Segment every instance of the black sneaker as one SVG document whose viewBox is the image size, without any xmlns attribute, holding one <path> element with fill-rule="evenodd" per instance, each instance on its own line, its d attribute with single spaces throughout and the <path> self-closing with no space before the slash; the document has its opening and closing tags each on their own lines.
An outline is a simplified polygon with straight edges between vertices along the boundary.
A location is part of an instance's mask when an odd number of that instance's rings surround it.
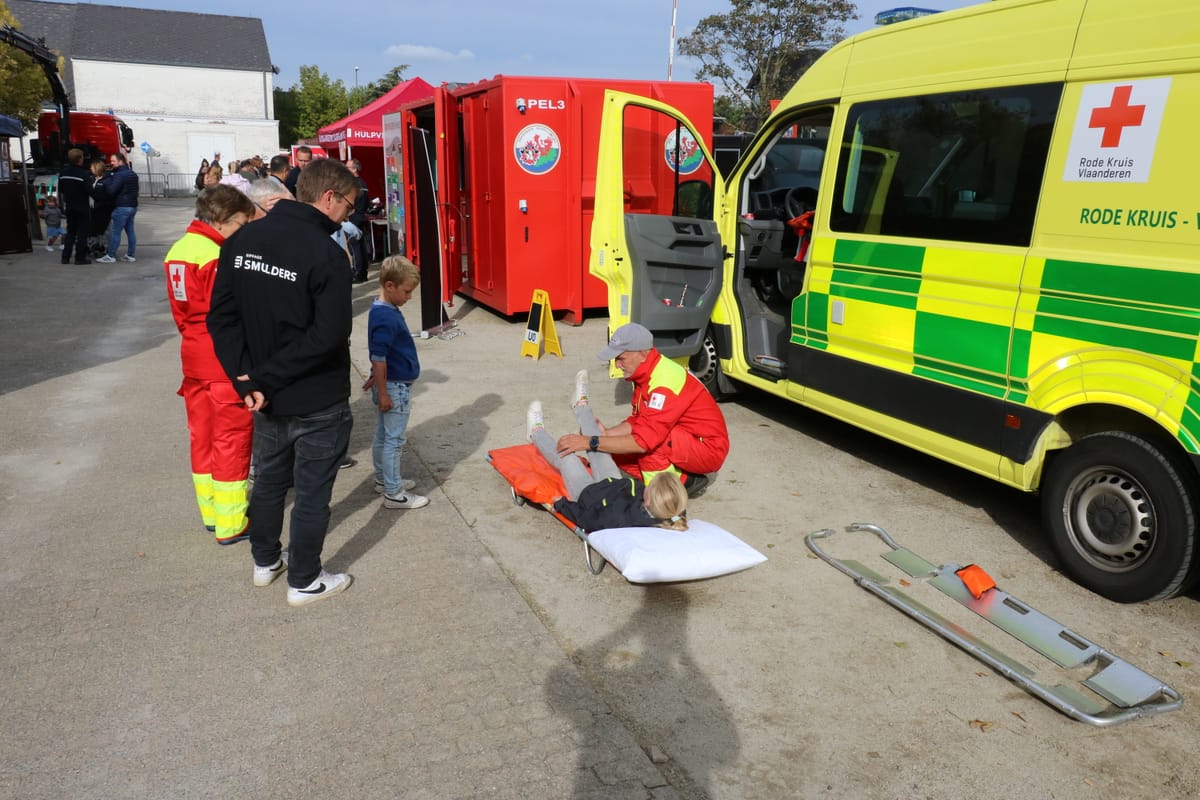
<svg viewBox="0 0 1200 800">
<path fill-rule="evenodd" d="M 709 483 L 709 477 L 704 474 L 685 473 L 684 486 L 688 497 L 693 498 L 699 496 L 704 493 Z"/>
</svg>

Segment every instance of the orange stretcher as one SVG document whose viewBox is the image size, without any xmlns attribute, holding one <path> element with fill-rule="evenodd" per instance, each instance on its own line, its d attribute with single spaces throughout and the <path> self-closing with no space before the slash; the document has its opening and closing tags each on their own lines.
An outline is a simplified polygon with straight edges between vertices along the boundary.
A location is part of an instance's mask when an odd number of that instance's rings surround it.
<svg viewBox="0 0 1200 800">
<path fill-rule="evenodd" d="M 529 503 L 539 505 L 574 533 L 583 542 L 586 567 L 594 575 L 600 574 L 607 562 L 589 545 L 587 532 L 553 509 L 553 498 L 566 496 L 567 492 L 559 472 L 547 463 L 534 445 L 528 443 L 489 451 L 487 457 L 489 462 L 510 485 L 513 502 L 519 506 Z"/>
</svg>

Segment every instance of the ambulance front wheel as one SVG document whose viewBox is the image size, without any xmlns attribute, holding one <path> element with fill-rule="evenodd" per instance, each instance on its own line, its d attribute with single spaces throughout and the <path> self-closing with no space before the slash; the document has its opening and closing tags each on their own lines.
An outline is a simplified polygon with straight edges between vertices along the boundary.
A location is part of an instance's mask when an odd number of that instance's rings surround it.
<svg viewBox="0 0 1200 800">
<path fill-rule="evenodd" d="M 1064 572 L 1088 589 L 1117 602 L 1140 602 L 1171 597 L 1187 590 L 1194 560 L 1197 535 L 1197 497 L 1182 476 L 1187 465 L 1179 464 L 1156 444 L 1138 435 L 1121 432 L 1107 432 L 1088 436 L 1053 457 L 1042 486 L 1043 515 Z"/>
<path fill-rule="evenodd" d="M 706 332 L 699 351 L 689 359 L 688 368 L 700 381 L 712 396 L 719 401 L 730 397 L 736 393 L 736 387 L 723 373 L 720 366 L 719 355 L 711 331 Z"/>
</svg>

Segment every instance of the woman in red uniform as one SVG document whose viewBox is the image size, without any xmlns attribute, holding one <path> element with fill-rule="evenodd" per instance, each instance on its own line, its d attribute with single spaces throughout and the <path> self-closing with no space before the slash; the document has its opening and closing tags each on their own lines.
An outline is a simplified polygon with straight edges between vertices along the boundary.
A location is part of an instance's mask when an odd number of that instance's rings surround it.
<svg viewBox="0 0 1200 800">
<path fill-rule="evenodd" d="M 252 417 L 217 360 L 206 324 L 221 245 L 255 215 L 252 201 L 231 186 L 219 185 L 206 188 L 196 200 L 196 217 L 183 237 L 169 250 L 164 263 L 170 305 L 176 325 L 182 335 L 181 354 L 183 381 L 178 393 L 185 401 L 190 437 L 192 471 L 197 500 L 205 527 L 214 533 L 218 544 L 231 544 L 246 538 L 249 470 L 253 431 Z"/>
</svg>

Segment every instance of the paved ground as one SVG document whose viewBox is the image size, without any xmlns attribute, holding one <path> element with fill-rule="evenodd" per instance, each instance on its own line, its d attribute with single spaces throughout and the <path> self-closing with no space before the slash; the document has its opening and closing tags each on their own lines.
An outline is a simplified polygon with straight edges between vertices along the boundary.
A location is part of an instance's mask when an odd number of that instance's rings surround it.
<svg viewBox="0 0 1200 800">
<path fill-rule="evenodd" d="M 254 589 L 247 546 L 217 547 L 200 525 L 191 494 L 175 335 L 165 300 L 160 258 L 191 216 L 187 204 L 156 200 L 139 211 L 139 262 L 66 268 L 47 252 L 0 257 L 0 598 L 0 680 L 0 796 L 18 798 L 782 798 L 1051 797 L 1189 798 L 1200 795 L 1197 642 L 1200 608 L 1194 596 L 1146 606 L 1117 606 L 1082 591 L 1055 571 L 1029 499 L 784 403 L 754 395 L 724 406 L 736 446 L 726 468 L 692 513 L 732 530 L 768 555 L 769 562 L 739 575 L 691 584 L 637 587 L 612 570 L 588 575 L 575 537 L 538 510 L 514 506 L 485 452 L 521 441 L 527 401 L 541 398 L 552 428 L 565 426 L 571 375 L 590 366 L 600 418 L 617 419 L 627 395 L 593 360 L 606 335 L 604 318 L 558 328 L 565 358 L 521 359 L 523 325 L 461 300 L 451 310 L 459 336 L 419 342 L 424 372 L 416 388 L 406 467 L 433 503 L 415 512 L 382 510 L 370 484 L 370 402 L 355 397 L 354 467 L 338 477 L 326 561 L 357 579 L 344 595 L 300 610 L 286 607 L 283 585 Z M 931 561 L 980 562 L 1011 592 L 1174 685 L 1189 699 L 1182 711 L 1108 730 L 1072 722 L 872 598 L 806 552 L 804 533 L 861 519 L 877 522 Z M 370 284 L 355 288 L 354 360 L 363 372 Z M 881 570 L 877 547 L 855 555 Z M 863 542 L 837 538 L 851 552 Z"/>
</svg>

